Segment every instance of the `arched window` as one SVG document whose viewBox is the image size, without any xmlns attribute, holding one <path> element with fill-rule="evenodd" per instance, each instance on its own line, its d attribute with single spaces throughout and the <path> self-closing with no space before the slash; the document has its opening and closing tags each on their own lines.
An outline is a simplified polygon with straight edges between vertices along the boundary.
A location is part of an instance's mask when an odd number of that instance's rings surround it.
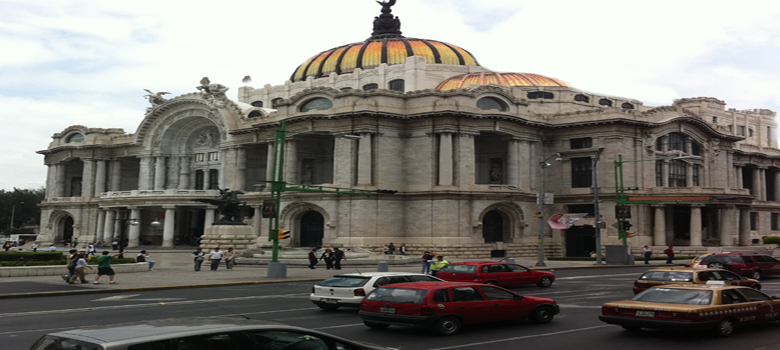
<svg viewBox="0 0 780 350">
<path fill-rule="evenodd" d="M 279 104 L 283 99 L 281 98 L 275 98 L 271 100 L 271 108 L 273 109 L 277 109 Z"/>
<path fill-rule="evenodd" d="M 630 103 L 626 103 L 628 102 L 621 104 L 621 108 L 626 109 L 634 109 L 634 105 Z"/>
<path fill-rule="evenodd" d="M 312 110 L 325 110 L 329 109 L 333 107 L 333 102 L 328 99 L 319 97 L 321 98 L 315 98 L 304 103 L 300 110 L 302 112 L 306 112 Z"/>
<path fill-rule="evenodd" d="M 613 103 L 611 100 L 607 99 L 600 99 L 599 101 L 599 105 L 608 106 L 612 107 Z"/>
<path fill-rule="evenodd" d="M 664 146 L 664 141 L 665 137 L 661 136 L 656 139 L 656 150 L 659 151 L 665 151 Z"/>
<path fill-rule="evenodd" d="M 364 85 L 362 89 L 365 90 L 374 90 L 378 89 L 378 84 L 372 83 Z"/>
<path fill-rule="evenodd" d="M 534 91 L 532 92 L 528 92 L 527 95 L 528 99 L 552 99 L 554 98 L 554 94 L 550 92 L 542 91 Z"/>
<path fill-rule="evenodd" d="M 390 90 L 403 92 L 405 91 L 405 87 L 404 80 L 402 79 L 395 79 L 397 80 L 393 80 L 388 83 L 388 87 Z"/>
<path fill-rule="evenodd" d="M 84 140 L 84 135 L 80 133 L 76 133 L 74 134 L 73 134 L 67 138 L 66 143 L 79 142 L 83 142 Z"/>
<path fill-rule="evenodd" d="M 507 111 L 508 107 L 504 102 L 496 98 L 490 97 L 485 97 L 477 100 L 477 108 L 485 110 L 492 110 Z"/>
<path fill-rule="evenodd" d="M 254 107 L 263 107 L 263 101 L 255 101 L 250 104 Z"/>
<path fill-rule="evenodd" d="M 687 153 L 686 140 L 686 135 L 679 133 L 670 133 L 667 138 L 668 142 L 667 151 L 675 150 L 679 150 Z"/>
<path fill-rule="evenodd" d="M 577 94 L 576 96 L 575 94 L 574 100 L 577 101 L 584 102 L 588 103 L 589 101 L 589 97 L 585 95 L 581 94 Z"/>
<path fill-rule="evenodd" d="M 251 112 L 250 112 L 248 116 L 248 118 L 256 118 L 261 117 L 263 116 L 262 112 L 258 111 L 259 110 L 255 110 Z"/>
</svg>

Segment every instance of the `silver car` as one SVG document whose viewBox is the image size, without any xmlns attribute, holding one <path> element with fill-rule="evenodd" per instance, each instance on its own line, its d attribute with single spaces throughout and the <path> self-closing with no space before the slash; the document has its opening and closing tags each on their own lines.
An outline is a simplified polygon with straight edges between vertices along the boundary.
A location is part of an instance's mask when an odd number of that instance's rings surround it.
<svg viewBox="0 0 780 350">
<path fill-rule="evenodd" d="M 217 317 L 207 318 L 185 318 L 163 319 L 112 325 L 83 328 L 48 334 L 39 339 L 29 350 L 211 350 L 335 350 L 392 349 L 368 343 L 349 340 L 312 330 L 280 324 L 276 322 Z"/>
<path fill-rule="evenodd" d="M 369 272 L 365 273 L 352 273 L 336 275 L 313 286 L 310 296 L 310 300 L 319 307 L 325 310 L 335 310 L 341 307 L 360 307 L 362 299 L 376 288 L 389 284 L 413 282 L 442 282 L 443 280 L 425 274 L 405 272 Z"/>
</svg>

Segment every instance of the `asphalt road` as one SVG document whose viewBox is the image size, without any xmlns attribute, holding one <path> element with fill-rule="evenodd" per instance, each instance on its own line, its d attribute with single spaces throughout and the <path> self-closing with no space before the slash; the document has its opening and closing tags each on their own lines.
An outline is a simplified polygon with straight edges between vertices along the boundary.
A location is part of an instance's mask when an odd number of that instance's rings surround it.
<svg viewBox="0 0 780 350">
<path fill-rule="evenodd" d="M 706 333 L 695 334 L 648 330 L 628 332 L 619 327 L 603 324 L 597 317 L 604 302 L 630 298 L 632 282 L 645 267 L 626 268 L 558 270 L 556 284 L 545 290 L 532 285 L 512 288 L 517 293 L 553 297 L 561 306 L 561 312 L 550 324 L 536 325 L 521 321 L 465 327 L 460 334 L 447 337 L 431 335 L 426 329 L 391 327 L 385 330 L 372 330 L 365 327 L 355 309 L 341 309 L 334 312 L 321 311 L 308 300 L 310 283 L 290 283 L 151 291 L 131 293 L 25 298 L 0 300 L 0 350 L 24 350 L 39 337 L 47 333 L 84 326 L 173 317 L 214 316 L 233 316 L 239 314 L 255 319 L 265 319 L 318 330 L 348 338 L 404 349 L 582 349 L 596 348 L 600 350 L 679 349 L 780 349 L 779 322 L 739 329 L 731 338 L 716 338 Z M 762 281 L 764 291 L 771 295 L 780 295 L 780 278 L 767 278 Z"/>
</svg>

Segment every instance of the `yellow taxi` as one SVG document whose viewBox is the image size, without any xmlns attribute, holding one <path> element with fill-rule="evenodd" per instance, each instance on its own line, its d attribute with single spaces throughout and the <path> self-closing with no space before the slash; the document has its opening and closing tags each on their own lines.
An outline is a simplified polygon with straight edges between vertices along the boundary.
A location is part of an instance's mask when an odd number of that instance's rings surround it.
<svg viewBox="0 0 780 350">
<path fill-rule="evenodd" d="M 736 327 L 748 324 L 780 320 L 780 298 L 768 295 L 748 287 L 717 284 L 711 281 L 704 285 L 689 285 L 661 286 L 648 289 L 627 300 L 606 303 L 602 307 L 601 321 L 622 326 L 625 330 L 636 331 L 642 328 L 678 330 L 682 331 L 701 330 L 712 330 L 719 336 L 730 336 Z"/>
<path fill-rule="evenodd" d="M 724 284 L 729 285 L 746 286 L 758 290 L 762 289 L 759 281 L 742 276 L 728 270 L 716 269 L 686 268 L 671 267 L 669 268 L 662 268 L 652 269 L 645 272 L 634 282 L 633 293 L 637 294 L 651 287 L 663 285 L 696 284 L 705 284 L 709 281 L 723 281 Z"/>
</svg>

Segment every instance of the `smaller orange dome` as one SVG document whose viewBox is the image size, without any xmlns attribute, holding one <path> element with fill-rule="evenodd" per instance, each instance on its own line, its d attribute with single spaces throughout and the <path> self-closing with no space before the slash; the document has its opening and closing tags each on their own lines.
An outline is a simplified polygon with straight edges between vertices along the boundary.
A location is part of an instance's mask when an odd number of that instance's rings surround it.
<svg viewBox="0 0 780 350">
<path fill-rule="evenodd" d="M 438 85 L 435 89 L 442 90 L 450 90 L 469 86 L 470 85 L 481 85 L 492 84 L 508 86 L 553 86 L 568 87 L 568 84 L 557 79 L 530 73 L 507 73 L 489 72 L 478 72 L 454 76 L 447 79 Z"/>
</svg>

